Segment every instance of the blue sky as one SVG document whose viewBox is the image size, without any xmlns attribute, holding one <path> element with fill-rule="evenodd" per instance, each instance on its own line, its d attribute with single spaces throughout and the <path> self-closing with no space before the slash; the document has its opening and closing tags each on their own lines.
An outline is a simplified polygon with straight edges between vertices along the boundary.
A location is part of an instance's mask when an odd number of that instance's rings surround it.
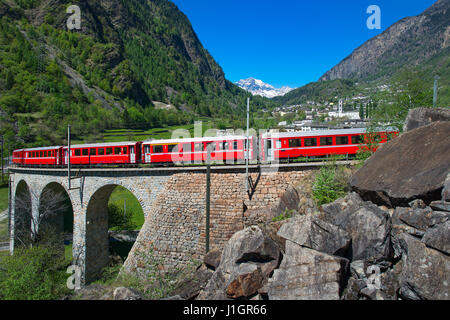
<svg viewBox="0 0 450 320">
<path fill-rule="evenodd" d="M 394 23 L 405 17 L 419 15 L 436 1 L 434 0 L 257 0 L 171 0 L 186 14 L 204 47 L 208 50 L 224 70 L 227 79 L 234 82 L 249 77 L 255 77 L 277 87 L 287 85 L 295 88 L 316 80 L 367 40 L 381 33 Z M 381 10 L 381 30 L 369 30 L 365 24 L 370 15 L 365 12 L 370 5 L 378 5 Z"/>
</svg>

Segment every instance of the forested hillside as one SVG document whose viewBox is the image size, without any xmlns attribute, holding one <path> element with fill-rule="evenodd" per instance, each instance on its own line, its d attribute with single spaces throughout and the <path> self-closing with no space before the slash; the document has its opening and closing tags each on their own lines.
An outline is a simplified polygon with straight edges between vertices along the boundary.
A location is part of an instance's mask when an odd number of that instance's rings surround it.
<svg viewBox="0 0 450 320">
<path fill-rule="evenodd" d="M 240 125 L 245 109 L 247 93 L 227 80 L 223 71 L 200 42 L 185 15 L 172 3 L 166 0 L 105 0 L 101 1 L 87 0 L 78 2 L 81 12 L 81 31 L 69 31 L 65 23 L 70 15 L 65 10 L 74 2 L 62 0 L 0 0 L 0 134 L 6 138 L 9 147 L 56 144 L 63 143 L 68 123 L 72 125 L 74 136 L 80 139 L 95 140 L 96 133 L 108 128 L 129 127 L 151 128 L 179 124 L 191 123 L 199 116 L 213 117 L 233 126 Z M 267 99 L 255 97 L 252 102 L 252 108 L 256 110 L 273 104 Z M 168 108 L 156 108 L 154 102 L 167 104 Z"/>
</svg>

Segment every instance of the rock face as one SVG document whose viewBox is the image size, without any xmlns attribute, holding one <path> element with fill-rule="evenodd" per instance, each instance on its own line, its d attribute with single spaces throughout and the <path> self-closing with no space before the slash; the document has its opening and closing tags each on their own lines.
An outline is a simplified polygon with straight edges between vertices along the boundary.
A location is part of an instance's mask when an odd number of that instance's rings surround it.
<svg viewBox="0 0 450 320">
<path fill-rule="evenodd" d="M 332 255 L 344 256 L 350 244 L 351 240 L 349 233 L 332 224 L 322 220 L 315 216 L 297 216 L 288 223 L 285 223 L 279 230 L 278 235 L 298 245 Z"/>
<path fill-rule="evenodd" d="M 410 131 L 430 124 L 437 121 L 450 121 L 450 109 L 446 108 L 447 109 L 441 108 L 418 108 L 416 109 L 411 109 L 409 112 L 405 121 L 404 132 Z"/>
<path fill-rule="evenodd" d="M 340 297 L 340 292 L 343 288 L 343 282 L 348 265 L 348 260 L 344 258 L 328 255 L 299 245 L 291 241 L 286 241 L 286 253 L 279 269 L 275 270 L 273 277 L 269 279 L 268 288 L 268 297 L 272 300 L 338 300 Z"/>
<path fill-rule="evenodd" d="M 450 255 L 450 220 L 445 222 L 437 225 L 427 230 L 422 239 L 422 242 L 426 244 L 429 247 L 440 251 L 446 253 L 444 254 Z"/>
<path fill-rule="evenodd" d="M 409 202 L 415 199 L 421 199 L 428 203 L 439 198 L 447 176 L 450 170 L 450 152 L 443 152 L 450 149 L 450 121 L 440 121 L 405 133 L 381 147 L 352 178 L 350 182 L 352 188 L 360 194 L 366 200 L 370 200 L 374 203 L 391 207 L 402 206 L 407 206 Z"/>
<path fill-rule="evenodd" d="M 142 294 L 137 291 L 133 289 L 123 287 L 119 287 L 114 290 L 113 296 L 114 300 L 143 300 L 143 298 Z"/>
<path fill-rule="evenodd" d="M 263 234 L 262 230 L 256 226 L 252 226 L 236 233 L 228 242 L 223 251 L 220 264 L 203 291 L 199 295 L 196 299 L 203 300 L 223 300 L 232 298 L 236 299 L 250 297 L 257 294 L 258 290 L 263 287 L 267 279 L 274 269 L 278 266 L 281 254 L 278 247 L 273 240 Z"/>
<path fill-rule="evenodd" d="M 450 282 L 450 257 L 435 250 L 426 247 L 424 243 L 407 234 L 403 233 L 399 238 L 403 252 L 403 262 L 404 266 L 400 281 L 400 293 L 403 298 L 416 300 L 421 299 L 444 300 L 448 300 L 450 292 L 449 286 Z"/>
<path fill-rule="evenodd" d="M 438 0 L 428 9 L 417 16 L 404 18 L 391 26 L 385 31 L 379 35 L 369 40 L 359 47 L 350 55 L 320 78 L 320 81 L 340 79 L 356 79 L 361 80 L 370 79 L 372 80 L 381 78 L 384 76 L 393 74 L 399 70 L 403 65 L 416 65 L 429 59 L 436 54 L 443 53 L 448 46 L 447 25 L 448 27 L 448 12 L 449 4 L 448 0 Z"/>
<path fill-rule="evenodd" d="M 352 240 L 351 249 L 348 257 L 352 260 L 369 260 L 375 263 L 391 259 L 392 253 L 390 240 L 391 222 L 389 214 L 372 203 L 363 201 L 357 193 L 352 193 L 343 198 L 338 200 L 331 204 L 322 206 L 321 210 L 320 218 L 346 231 L 350 236 Z"/>
</svg>

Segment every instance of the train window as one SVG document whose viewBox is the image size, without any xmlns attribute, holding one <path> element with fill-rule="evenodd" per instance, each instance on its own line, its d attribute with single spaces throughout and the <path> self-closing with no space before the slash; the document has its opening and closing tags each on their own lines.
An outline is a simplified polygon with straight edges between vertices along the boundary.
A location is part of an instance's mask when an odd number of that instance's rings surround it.
<svg viewBox="0 0 450 320">
<path fill-rule="evenodd" d="M 297 147 L 301 147 L 301 139 L 289 139 L 289 147 L 292 148 Z"/>
<path fill-rule="evenodd" d="M 112 155 L 113 153 L 113 148 L 106 148 L 106 155 Z"/>
<path fill-rule="evenodd" d="M 116 155 L 120 155 L 121 153 L 121 148 L 120 147 L 116 147 L 115 149 L 114 147 L 114 154 Z"/>
<path fill-rule="evenodd" d="M 349 139 L 348 138 L 347 136 L 339 136 L 341 137 L 336 137 L 336 145 L 344 145 L 348 144 Z"/>
<path fill-rule="evenodd" d="M 233 148 L 234 150 L 238 150 L 238 143 L 239 142 L 235 141 L 233 143 Z"/>
<path fill-rule="evenodd" d="M 82 155 L 84 156 L 88 156 L 89 154 L 89 149 L 82 149 Z"/>
<path fill-rule="evenodd" d="M 99 157 L 100 155 L 104 155 L 105 153 L 105 149 L 104 148 L 100 148 L 99 147 L 98 152 Z"/>
<path fill-rule="evenodd" d="M 75 149 L 74 152 L 74 156 L 80 156 L 81 154 L 81 150 L 79 149 Z"/>
<path fill-rule="evenodd" d="M 275 146 L 277 149 L 281 149 L 281 141 L 280 140 L 276 140 L 275 142 Z"/>
<path fill-rule="evenodd" d="M 315 138 L 306 138 L 305 137 L 304 142 L 305 147 L 308 147 L 317 146 L 317 139 Z"/>
<path fill-rule="evenodd" d="M 97 152 L 96 153 L 96 149 L 92 148 L 91 150 L 90 148 L 90 155 L 92 156 L 96 156 Z"/>
<path fill-rule="evenodd" d="M 203 151 L 203 143 L 195 143 L 195 150 L 196 152 L 200 152 Z"/>
<path fill-rule="evenodd" d="M 353 136 L 351 137 L 352 143 L 353 144 L 359 144 L 363 143 L 363 139 L 361 135 L 357 135 L 359 136 Z"/>
<path fill-rule="evenodd" d="M 40 153 L 40 156 L 41 158 L 45 156 L 42 154 L 44 154 L 42 150 Z"/>
<path fill-rule="evenodd" d="M 333 145 L 333 138 L 331 137 L 321 137 L 320 140 L 320 145 L 322 146 L 326 146 Z"/>
<path fill-rule="evenodd" d="M 128 148 L 127 147 L 123 147 L 123 153 L 124 155 L 128 154 Z"/>
<path fill-rule="evenodd" d="M 150 152 L 150 146 L 149 145 L 145 145 L 144 148 L 144 153 L 149 154 Z"/>
<path fill-rule="evenodd" d="M 153 153 L 163 153 L 163 145 L 154 145 L 153 148 Z"/>
</svg>

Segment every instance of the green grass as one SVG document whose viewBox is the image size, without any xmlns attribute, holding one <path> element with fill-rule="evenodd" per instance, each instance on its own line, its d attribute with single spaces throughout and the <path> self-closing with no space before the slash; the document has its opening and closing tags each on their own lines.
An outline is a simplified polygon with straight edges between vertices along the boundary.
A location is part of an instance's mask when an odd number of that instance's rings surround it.
<svg viewBox="0 0 450 320">
<path fill-rule="evenodd" d="M 0 213 L 7 209 L 8 207 L 8 187 L 6 186 L 0 186 Z"/>
<path fill-rule="evenodd" d="M 72 244 L 69 244 L 64 246 L 65 250 L 64 254 L 65 256 L 65 260 L 68 262 L 66 263 L 71 263 L 73 259 L 72 250 Z"/>
<path fill-rule="evenodd" d="M 0 242 L 7 242 L 9 241 L 8 226 L 8 219 L 6 219 L 0 222 Z"/>
<path fill-rule="evenodd" d="M 109 204 L 114 204 L 120 208 L 124 208 L 124 202 L 126 199 L 126 208 L 127 214 L 132 214 L 132 220 L 133 224 L 137 226 L 139 230 L 144 223 L 145 219 L 143 210 L 139 202 L 136 198 L 130 191 L 125 188 L 119 186 L 114 189 L 111 195 L 109 202 Z"/>
</svg>

